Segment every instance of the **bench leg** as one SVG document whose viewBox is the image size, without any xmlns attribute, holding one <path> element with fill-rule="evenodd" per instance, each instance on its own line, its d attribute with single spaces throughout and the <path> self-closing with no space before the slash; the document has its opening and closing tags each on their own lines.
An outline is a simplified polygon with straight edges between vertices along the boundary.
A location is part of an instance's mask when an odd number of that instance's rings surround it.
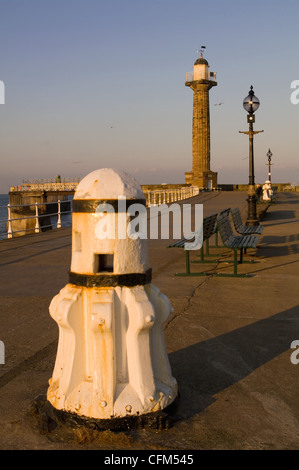
<svg viewBox="0 0 299 470">
<path fill-rule="evenodd" d="M 237 253 L 238 249 L 236 248 L 234 248 L 234 261 L 233 259 L 234 264 L 234 268 L 233 273 L 217 273 L 217 276 L 220 277 L 249 277 L 252 275 L 248 274 L 238 274 L 237 270 L 238 262 L 238 258 Z M 242 253 L 242 248 L 241 251 Z M 241 257 L 241 252 L 240 255 Z"/>
<path fill-rule="evenodd" d="M 243 254 L 247 254 L 247 248 L 241 248 L 240 251 L 240 258 L 239 262 L 240 264 L 245 263 L 247 263 L 252 264 L 257 262 L 254 260 L 249 260 L 251 259 L 244 260 L 244 258 Z"/>
<path fill-rule="evenodd" d="M 244 263 L 243 262 L 243 248 L 241 248 L 240 251 L 240 264 Z"/>
<path fill-rule="evenodd" d="M 211 247 L 217 248 L 220 247 L 218 240 L 218 236 L 219 230 L 217 229 L 215 233 L 215 245 L 211 245 Z"/>
<path fill-rule="evenodd" d="M 206 254 L 206 256 L 210 256 L 212 257 L 217 255 L 211 255 L 209 254 L 208 245 L 208 240 L 206 240 L 206 244 L 207 250 L 205 255 L 204 252 L 204 246 L 201 247 L 200 252 L 200 260 L 195 260 L 191 262 L 194 263 L 216 263 L 218 262 L 217 258 L 216 260 L 205 260 L 204 258 Z"/>
<path fill-rule="evenodd" d="M 186 262 L 186 272 L 184 273 L 175 273 L 175 276 L 211 276 L 215 275 L 219 277 L 248 277 L 252 275 L 248 274 L 238 274 L 237 270 L 238 262 L 237 250 L 235 247 L 234 252 L 234 257 L 233 261 L 234 265 L 234 269 L 233 273 L 221 273 L 209 272 L 191 273 L 190 270 L 190 254 L 188 250 L 185 250 Z M 240 255 L 240 262 L 241 264 L 243 257 L 243 253 L 241 248 Z M 203 260 L 203 246 L 201 249 L 201 254 Z M 199 263 L 203 261 L 192 261 L 194 262 L 198 262 Z"/>
<path fill-rule="evenodd" d="M 189 276 L 190 272 L 190 263 L 189 252 L 190 251 L 186 250 L 186 274 L 188 274 Z"/>
<path fill-rule="evenodd" d="M 187 250 L 185 250 L 186 260 L 186 272 L 184 273 L 175 273 L 175 276 L 206 276 L 209 274 L 205 272 L 199 273 L 191 273 L 190 270 L 190 258 L 189 251 Z M 203 251 L 203 246 L 202 249 Z"/>
<path fill-rule="evenodd" d="M 205 256 L 210 257 L 214 257 L 218 255 L 216 254 L 210 254 L 209 250 L 210 246 L 209 243 L 209 239 L 207 239 L 206 242 L 206 251 Z M 214 247 L 218 247 L 218 240 L 216 244 Z M 212 262 L 216 262 L 218 261 L 214 261 Z"/>
<path fill-rule="evenodd" d="M 237 254 L 237 250 L 235 247 L 234 252 L 234 275 L 237 275 L 237 267 L 238 263 Z M 242 249 L 240 251 L 240 256 L 241 258 Z"/>
</svg>

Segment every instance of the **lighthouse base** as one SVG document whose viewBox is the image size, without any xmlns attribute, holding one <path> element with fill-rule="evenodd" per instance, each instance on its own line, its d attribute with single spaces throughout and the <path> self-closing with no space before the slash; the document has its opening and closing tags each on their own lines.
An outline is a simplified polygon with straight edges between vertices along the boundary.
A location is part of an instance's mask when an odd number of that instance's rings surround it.
<svg viewBox="0 0 299 470">
<path fill-rule="evenodd" d="M 210 190 L 217 188 L 218 183 L 217 182 L 217 172 L 213 172 L 211 171 L 207 172 L 195 173 L 191 171 L 192 172 L 186 172 L 185 175 L 185 184 L 189 184 L 193 186 L 197 186 L 200 190 L 205 189 L 212 189 Z"/>
</svg>

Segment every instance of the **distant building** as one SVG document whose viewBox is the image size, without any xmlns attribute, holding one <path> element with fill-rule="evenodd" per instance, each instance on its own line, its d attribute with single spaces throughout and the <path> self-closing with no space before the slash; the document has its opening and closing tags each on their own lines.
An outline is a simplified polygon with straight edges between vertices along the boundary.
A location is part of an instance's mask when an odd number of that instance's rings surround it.
<svg viewBox="0 0 299 470">
<path fill-rule="evenodd" d="M 209 91 L 213 86 L 217 86 L 216 77 L 216 73 L 209 71 L 209 65 L 206 59 L 204 59 L 201 52 L 200 58 L 195 61 L 193 68 L 193 72 L 187 73 L 185 86 L 190 87 L 193 91 L 193 117 L 192 140 L 192 171 L 185 173 L 185 183 L 197 186 L 201 189 L 211 189 L 217 186 L 217 173 L 210 170 L 210 121 L 209 98 Z"/>
</svg>

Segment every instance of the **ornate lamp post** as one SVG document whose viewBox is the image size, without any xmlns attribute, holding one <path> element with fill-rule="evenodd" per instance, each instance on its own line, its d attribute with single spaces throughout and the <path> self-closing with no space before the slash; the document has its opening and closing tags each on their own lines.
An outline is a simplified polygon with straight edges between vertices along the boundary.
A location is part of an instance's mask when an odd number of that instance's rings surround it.
<svg viewBox="0 0 299 470">
<path fill-rule="evenodd" d="M 253 86 L 251 86 L 248 96 L 244 99 L 243 104 L 244 109 L 248 112 L 247 119 L 248 124 L 249 122 L 249 131 L 244 132 L 240 131 L 239 132 L 249 135 L 249 177 L 248 204 L 248 213 L 247 217 L 246 224 L 251 226 L 255 225 L 259 225 L 256 210 L 256 199 L 255 186 L 254 163 L 253 138 L 254 134 L 264 131 L 253 131 L 253 124 L 255 121 L 255 117 L 254 113 L 259 107 L 260 103 L 259 99 L 255 95 L 253 90 Z"/>
<path fill-rule="evenodd" d="M 271 184 L 271 164 L 272 166 L 271 159 L 273 154 L 272 153 L 270 149 L 269 149 L 267 153 L 268 161 L 268 167 L 269 169 L 268 174 L 268 178 Z"/>
</svg>

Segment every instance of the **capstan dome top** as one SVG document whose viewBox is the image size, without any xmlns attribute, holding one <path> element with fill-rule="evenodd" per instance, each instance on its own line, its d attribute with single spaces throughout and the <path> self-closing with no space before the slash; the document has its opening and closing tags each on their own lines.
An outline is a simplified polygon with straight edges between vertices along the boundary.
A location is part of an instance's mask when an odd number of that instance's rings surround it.
<svg viewBox="0 0 299 470">
<path fill-rule="evenodd" d="M 123 171 L 108 168 L 104 168 L 93 171 L 83 178 L 78 185 L 73 199 L 101 199 L 105 200 L 112 199 L 114 200 L 124 196 L 127 199 L 145 199 L 144 195 L 140 186 L 134 177 Z"/>
</svg>

